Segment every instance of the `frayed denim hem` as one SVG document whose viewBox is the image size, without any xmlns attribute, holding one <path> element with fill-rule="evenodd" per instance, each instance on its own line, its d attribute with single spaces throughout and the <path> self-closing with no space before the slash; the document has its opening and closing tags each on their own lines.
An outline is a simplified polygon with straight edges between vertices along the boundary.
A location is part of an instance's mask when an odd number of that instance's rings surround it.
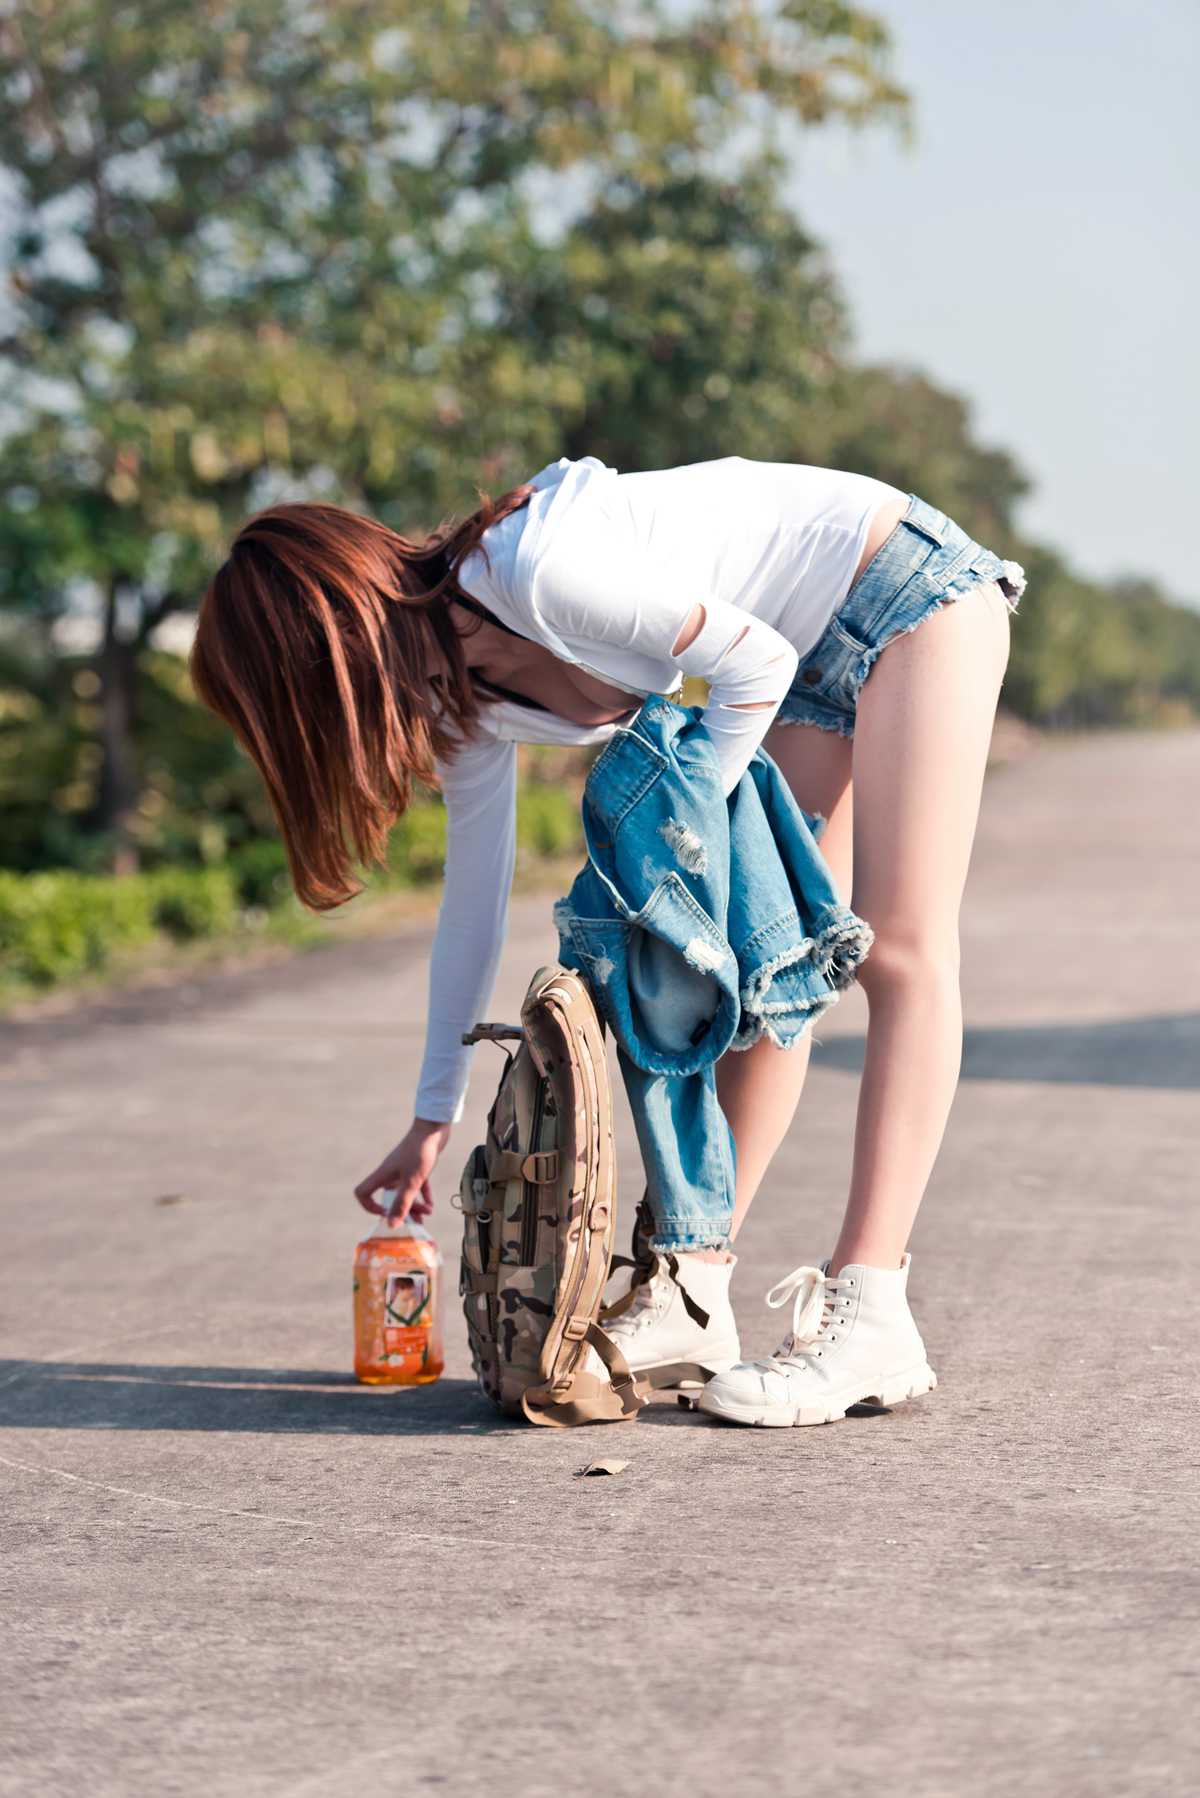
<svg viewBox="0 0 1200 1798">
<path fill-rule="evenodd" d="M 829 713 L 814 706 L 810 709 L 802 705 L 799 710 L 785 715 L 781 708 L 772 721 L 773 725 L 810 725 L 827 732 L 837 734 L 847 739 L 852 739 L 854 734 L 854 720 L 850 717 L 831 717 Z"/>
<path fill-rule="evenodd" d="M 1019 580 L 1014 581 L 1010 576 L 987 576 L 970 569 L 957 581 L 929 600 L 913 619 L 895 626 L 868 650 L 865 669 L 857 687 L 856 700 L 879 657 L 888 646 L 900 637 L 914 632 L 929 618 L 949 605 L 993 586 L 999 591 L 1010 616 L 1016 613 L 1025 585 L 1024 575 L 1019 563 L 1005 563 L 1005 570 L 1014 569 Z M 1013 590 L 1006 591 L 1005 581 Z"/>
<path fill-rule="evenodd" d="M 709 1250 L 725 1250 L 731 1246 L 728 1230 L 723 1233 L 687 1228 L 688 1220 L 668 1220 L 665 1230 L 656 1232 L 649 1240 L 649 1247 L 653 1252 L 663 1255 Z"/>
</svg>

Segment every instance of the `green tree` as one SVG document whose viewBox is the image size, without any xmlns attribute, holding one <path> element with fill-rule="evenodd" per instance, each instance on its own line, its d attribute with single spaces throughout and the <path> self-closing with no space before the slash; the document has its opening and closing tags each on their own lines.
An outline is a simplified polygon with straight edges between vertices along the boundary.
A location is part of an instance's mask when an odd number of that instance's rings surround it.
<svg viewBox="0 0 1200 1798">
<path fill-rule="evenodd" d="M 849 343 L 843 304 L 822 252 L 778 197 L 781 165 L 769 148 L 732 178 L 695 167 L 651 186 L 624 175 L 614 178 L 570 228 L 553 255 L 530 253 L 524 268 L 510 268 L 500 286 L 498 327 L 505 341 L 530 344 L 551 381 L 573 381 L 580 395 L 561 437 L 544 446 L 553 453 L 596 454 L 618 468 L 651 468 L 727 454 L 776 459 L 796 420 L 833 375 Z"/>
<path fill-rule="evenodd" d="M 682 459 L 698 422 L 683 407 L 697 396 L 718 407 L 720 289 L 745 291 L 735 248 L 713 265 L 716 299 L 672 324 L 657 233 L 687 238 L 705 208 L 726 206 L 750 264 L 746 208 L 705 183 L 718 165 L 730 184 L 763 154 L 773 119 L 899 118 L 904 100 L 886 74 L 887 37 L 869 13 L 827 0 L 614 8 L 607 0 L 385 0 L 373 7 L 271 0 L 158 0 L 111 8 L 87 0 L 33 0 L 0 16 L 0 156 L 15 181 L 19 216 L 11 238 L 11 320 L 0 336 L 8 435 L 0 446 L 0 605 L 46 621 L 90 592 L 102 605 L 98 708 L 102 753 L 91 820 L 133 855 L 132 819 L 142 776 L 132 749 L 137 668 L 160 624 L 194 603 L 234 524 L 278 493 L 320 493 L 410 523 L 462 507 L 472 477 L 493 488 L 514 481 L 593 416 L 613 427 L 621 394 L 639 388 L 647 444 Z M 589 204 L 615 258 L 657 294 L 654 342 L 614 338 L 581 366 L 567 350 L 580 339 L 577 319 L 545 356 L 537 310 L 602 292 L 607 277 L 573 234 L 562 280 L 556 239 Z M 689 350 L 661 383 L 662 343 L 700 325 L 713 362 Z M 808 251 L 760 185 L 768 236 L 803 265 Z M 774 269 L 776 318 L 793 278 L 820 312 L 820 281 Z M 673 264 L 695 286 L 707 278 L 694 253 Z M 801 313 L 790 367 L 803 357 L 807 326 Z M 811 318 L 820 345 L 831 321 Z"/>
<path fill-rule="evenodd" d="M 1041 546 L 1017 544 L 1015 552 L 1026 568 L 1030 583 L 1013 634 L 1011 661 L 1005 685 L 1006 701 L 1024 717 L 1049 726 L 1081 728 L 1109 725 L 1148 725 L 1186 721 L 1200 712 L 1200 612 L 1171 603 L 1152 582 L 1132 580 L 1101 583 L 1077 574 L 1056 551 Z"/>
<path fill-rule="evenodd" d="M 849 367 L 840 365 L 799 420 L 790 457 L 854 469 L 920 495 L 941 508 L 981 542 L 998 546 L 1012 532 L 1014 507 L 1030 483 L 1008 451 L 982 445 L 974 435 L 969 403 L 918 371 L 881 366 Z"/>
</svg>

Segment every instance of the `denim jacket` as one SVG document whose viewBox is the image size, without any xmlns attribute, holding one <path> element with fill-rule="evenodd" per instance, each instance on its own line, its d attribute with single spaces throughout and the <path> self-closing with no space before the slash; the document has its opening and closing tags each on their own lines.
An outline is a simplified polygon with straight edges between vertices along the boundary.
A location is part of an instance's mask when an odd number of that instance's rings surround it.
<svg viewBox="0 0 1200 1798">
<path fill-rule="evenodd" d="M 815 836 L 820 823 L 801 810 L 773 760 L 760 748 L 727 799 L 717 758 L 697 708 L 651 697 L 599 755 L 584 786 L 583 817 L 587 862 L 555 910 L 562 962 L 584 974 L 614 1037 L 645 1164 L 657 1248 L 663 1252 L 725 1243 L 733 1212 L 734 1152 L 731 1134 L 716 1097 L 714 1064 L 727 1049 L 748 1049 L 763 1034 L 789 1048 L 852 980 L 872 941 L 871 929 L 841 902 Z"/>
</svg>

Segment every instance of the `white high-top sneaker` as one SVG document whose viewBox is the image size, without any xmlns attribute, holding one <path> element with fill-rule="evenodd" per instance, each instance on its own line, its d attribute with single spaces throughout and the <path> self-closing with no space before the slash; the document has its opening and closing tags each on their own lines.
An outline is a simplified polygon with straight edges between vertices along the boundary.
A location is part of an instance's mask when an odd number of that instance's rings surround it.
<svg viewBox="0 0 1200 1798">
<path fill-rule="evenodd" d="M 738 1423 L 778 1427 L 824 1423 L 842 1419 L 849 1407 L 864 1402 L 890 1406 L 933 1389 L 938 1384 L 907 1302 L 906 1289 L 911 1257 L 906 1253 L 898 1270 L 848 1264 L 832 1279 L 827 1276 L 828 1265 L 797 1268 L 766 1295 L 773 1309 L 793 1300 L 792 1330 L 773 1357 L 740 1363 L 714 1378 L 697 1399 L 701 1411 Z"/>
<path fill-rule="evenodd" d="M 672 1386 L 684 1380 L 703 1381 L 738 1362 L 741 1348 L 729 1298 L 729 1284 L 736 1256 L 721 1264 L 691 1255 L 658 1257 L 649 1280 L 633 1288 L 627 1310 L 601 1326 L 622 1352 L 632 1372 L 656 1388 Z"/>
</svg>

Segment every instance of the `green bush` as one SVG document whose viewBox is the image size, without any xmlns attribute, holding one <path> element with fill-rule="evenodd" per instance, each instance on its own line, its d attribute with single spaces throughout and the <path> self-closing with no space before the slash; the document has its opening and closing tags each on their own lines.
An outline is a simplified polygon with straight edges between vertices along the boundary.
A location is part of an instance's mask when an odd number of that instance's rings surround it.
<svg viewBox="0 0 1200 1798">
<path fill-rule="evenodd" d="M 235 882 L 238 899 L 243 906 L 270 909 L 286 900 L 292 890 L 287 856 L 282 842 L 276 838 L 265 838 L 246 845 L 229 858 L 229 866 Z"/>
<path fill-rule="evenodd" d="M 65 871 L 26 875 L 0 871 L 0 982 L 47 987 L 104 967 L 116 951 L 149 943 L 158 931 L 182 942 L 229 932 L 238 921 L 238 887 L 233 869 L 219 867 L 202 869 L 175 868 L 124 877 L 88 875 Z"/>
<path fill-rule="evenodd" d="M 182 943 L 230 934 L 243 922 L 257 921 L 282 940 L 305 942 L 319 934 L 319 923 L 299 907 L 293 896 L 284 847 L 276 837 L 246 843 L 229 860 L 209 866 L 169 866 L 121 877 L 81 872 L 71 868 L 35 873 L 0 871 L 0 985 L 50 987 L 103 968 L 118 950 L 142 946 L 163 935 Z M 558 857 L 581 849 L 579 803 L 569 788 L 538 782 L 523 782 L 518 800 L 518 839 L 522 853 L 532 859 Z M 441 802 L 420 800 L 397 822 L 389 847 L 389 870 L 382 884 L 413 886 L 434 883 L 442 878 L 445 854 L 445 813 Z M 267 915 L 247 921 L 246 911 Z"/>
<path fill-rule="evenodd" d="M 582 827 L 579 801 L 569 792 L 557 786 L 526 784 L 521 791 L 518 804 L 518 841 L 521 848 L 536 856 L 549 858 L 562 856 L 582 849 Z"/>
<path fill-rule="evenodd" d="M 555 858 L 581 849 L 582 839 L 579 799 L 562 786 L 526 781 L 518 788 L 517 835 L 519 848 L 530 858 Z M 443 877 L 446 847 L 446 813 L 440 801 L 417 800 L 397 822 L 390 836 L 387 881 L 399 886 L 416 886 L 437 882 Z"/>
<path fill-rule="evenodd" d="M 237 921 L 237 891 L 233 871 L 224 865 L 205 869 L 167 868 L 143 877 L 149 890 L 154 923 L 176 940 L 185 941 L 218 935 L 231 929 Z"/>
<path fill-rule="evenodd" d="M 114 949 L 148 941 L 155 933 L 151 896 L 145 881 L 60 872 L 24 876 L 0 872 L 0 979 L 47 986 L 104 966 Z"/>
<path fill-rule="evenodd" d="M 398 885 L 425 884 L 442 878 L 445 858 L 446 818 L 443 806 L 436 802 L 417 801 L 398 820 L 391 833 L 388 854 L 389 877 Z"/>
</svg>

